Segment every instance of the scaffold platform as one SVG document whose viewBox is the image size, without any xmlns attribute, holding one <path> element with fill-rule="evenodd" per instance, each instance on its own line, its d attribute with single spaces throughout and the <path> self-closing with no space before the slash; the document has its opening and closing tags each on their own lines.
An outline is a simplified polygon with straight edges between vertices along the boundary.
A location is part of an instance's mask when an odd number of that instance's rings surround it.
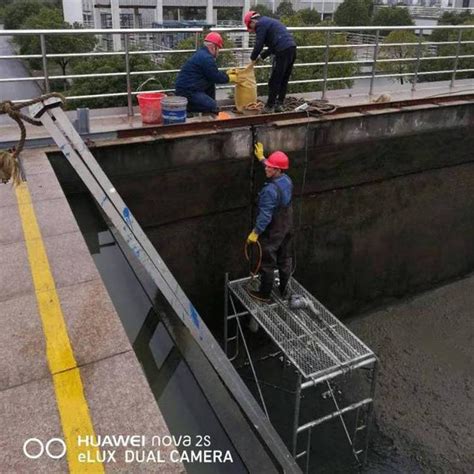
<svg viewBox="0 0 474 474">
<path fill-rule="evenodd" d="M 246 334 L 241 323 L 242 318 L 249 316 L 253 318 L 294 368 L 296 373 L 296 381 L 292 444 L 292 453 L 296 460 L 306 457 L 306 473 L 309 469 L 311 436 L 312 429 L 326 421 L 336 418 L 340 420 L 354 457 L 359 465 L 364 464 L 368 447 L 375 389 L 377 359 L 373 351 L 354 334 L 321 303 L 292 277 L 289 284 L 289 293 L 304 303 L 298 308 L 281 297 L 278 288 L 273 291 L 270 303 L 260 302 L 251 297 L 248 291 L 249 284 L 254 288 L 259 285 L 257 279 L 250 277 L 229 281 L 226 275 L 224 338 L 224 349 L 230 360 L 236 360 L 242 345 L 245 349 L 247 358 L 252 369 L 263 409 L 268 414 L 257 375 L 246 339 Z M 345 406 L 340 406 L 334 392 L 333 380 L 359 370 L 368 371 L 368 376 L 363 379 L 368 382 L 369 394 Z M 300 405 L 303 390 L 313 388 L 324 383 L 327 387 L 328 398 L 332 398 L 334 406 L 331 412 L 317 418 L 300 422 Z M 299 451 L 299 436 L 306 432 L 306 449 Z M 343 417 L 352 412 L 350 421 L 354 426 L 349 427 L 349 422 Z M 236 321 L 235 332 L 230 333 L 230 323 Z M 233 344 L 233 350 L 230 354 L 230 348 Z M 361 443 L 362 431 L 364 435 Z"/>
</svg>

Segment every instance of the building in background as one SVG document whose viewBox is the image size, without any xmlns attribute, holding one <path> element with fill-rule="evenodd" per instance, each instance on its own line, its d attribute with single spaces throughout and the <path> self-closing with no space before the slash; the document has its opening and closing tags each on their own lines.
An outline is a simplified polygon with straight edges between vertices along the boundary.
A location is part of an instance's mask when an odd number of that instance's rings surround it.
<svg viewBox="0 0 474 474">
<path fill-rule="evenodd" d="M 65 20 L 71 23 L 77 22 L 91 28 L 126 28 L 137 27 L 150 28 L 155 24 L 161 26 L 174 22 L 191 21 L 204 21 L 209 25 L 240 25 L 245 12 L 260 5 L 264 5 L 275 12 L 282 0 L 63 0 L 63 7 Z M 343 0 L 291 0 L 294 9 L 299 10 L 308 8 L 315 9 L 323 15 L 331 16 Z"/>
</svg>

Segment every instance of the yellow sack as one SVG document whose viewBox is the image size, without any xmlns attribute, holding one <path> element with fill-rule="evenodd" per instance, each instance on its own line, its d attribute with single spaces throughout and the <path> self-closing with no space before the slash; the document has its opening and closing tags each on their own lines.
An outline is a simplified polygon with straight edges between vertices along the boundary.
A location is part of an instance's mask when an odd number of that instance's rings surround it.
<svg viewBox="0 0 474 474">
<path fill-rule="evenodd" d="M 245 68 L 235 68 L 227 71 L 236 75 L 235 88 L 235 104 L 238 111 L 241 112 L 248 104 L 256 102 L 257 98 L 257 87 L 254 69 L 254 65 L 251 63 Z"/>
</svg>

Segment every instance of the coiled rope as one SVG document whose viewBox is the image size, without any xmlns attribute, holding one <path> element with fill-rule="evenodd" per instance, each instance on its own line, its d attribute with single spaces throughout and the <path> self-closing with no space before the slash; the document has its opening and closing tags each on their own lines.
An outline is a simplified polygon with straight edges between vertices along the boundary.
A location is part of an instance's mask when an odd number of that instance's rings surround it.
<svg viewBox="0 0 474 474">
<path fill-rule="evenodd" d="M 41 121 L 32 118 L 21 112 L 21 109 L 43 101 L 51 97 L 58 97 L 65 103 L 65 97 L 58 93 L 49 93 L 28 101 L 16 104 L 9 100 L 0 102 L 0 115 L 5 114 L 17 123 L 20 130 L 20 138 L 18 143 L 13 149 L 5 150 L 0 150 L 0 179 L 2 183 L 7 183 L 11 178 L 13 185 L 17 186 L 22 182 L 21 167 L 19 156 L 24 147 L 26 138 L 26 129 L 24 123 L 25 122 L 35 126 L 42 126 Z"/>
<path fill-rule="evenodd" d="M 291 112 L 298 107 L 306 103 L 309 107 L 304 111 L 310 116 L 323 115 L 332 113 L 336 111 L 337 107 L 336 105 L 328 103 L 328 101 L 320 99 L 310 100 L 306 100 L 303 98 L 299 98 L 291 96 L 286 98 L 282 107 L 285 112 Z"/>
</svg>

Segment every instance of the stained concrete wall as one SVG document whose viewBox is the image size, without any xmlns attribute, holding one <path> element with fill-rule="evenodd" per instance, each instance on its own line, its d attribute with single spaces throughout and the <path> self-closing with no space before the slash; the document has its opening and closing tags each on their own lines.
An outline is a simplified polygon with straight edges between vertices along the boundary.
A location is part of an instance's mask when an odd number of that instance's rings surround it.
<svg viewBox="0 0 474 474">
<path fill-rule="evenodd" d="M 117 143 L 95 148 L 95 155 L 177 278 L 203 315 L 213 322 L 221 316 L 224 272 L 230 272 L 232 278 L 245 275 L 248 268 L 243 257 L 243 242 L 251 227 L 255 196 L 264 178 L 260 165 L 250 158 L 254 131 L 269 151 L 280 148 L 288 152 L 292 163 L 290 174 L 294 180 L 296 220 L 299 230 L 296 242 L 296 278 L 340 316 L 392 298 L 422 290 L 470 271 L 474 268 L 474 167 L 472 151 L 474 147 L 474 106 L 468 102 L 442 106 L 425 106 L 326 117 L 320 120 L 300 120 L 256 127 L 157 138 L 144 143 Z M 66 192 L 81 192 L 82 187 L 63 158 L 53 154 L 51 158 Z"/>
</svg>

